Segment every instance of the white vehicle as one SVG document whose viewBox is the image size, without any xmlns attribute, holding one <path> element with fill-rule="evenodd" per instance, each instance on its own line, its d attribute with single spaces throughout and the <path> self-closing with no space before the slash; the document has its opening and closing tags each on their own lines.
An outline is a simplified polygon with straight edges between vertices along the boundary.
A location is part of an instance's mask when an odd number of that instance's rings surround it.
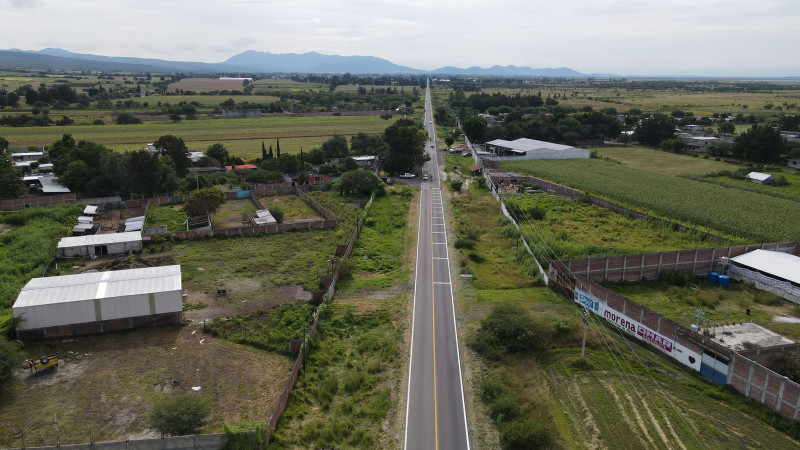
<svg viewBox="0 0 800 450">
<path fill-rule="evenodd" d="M 435 148 L 435 143 L 432 142 L 431 144 L 430 142 L 430 146 L 431 148 Z"/>
<path fill-rule="evenodd" d="M 423 174 L 422 180 L 424 181 L 428 181 L 429 179 L 428 175 L 426 173 L 424 176 Z"/>
<path fill-rule="evenodd" d="M 408 172 L 400 175 L 398 176 L 401 178 L 415 178 L 416 176 L 415 174 L 409 173 Z"/>
</svg>

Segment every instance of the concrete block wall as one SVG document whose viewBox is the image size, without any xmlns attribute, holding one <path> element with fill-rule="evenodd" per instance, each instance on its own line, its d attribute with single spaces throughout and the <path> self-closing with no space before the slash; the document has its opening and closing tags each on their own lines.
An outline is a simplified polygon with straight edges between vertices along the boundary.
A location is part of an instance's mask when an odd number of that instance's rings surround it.
<svg viewBox="0 0 800 450">
<path fill-rule="evenodd" d="M 0 201 L 0 210 L 7 211 L 13 211 L 39 207 L 49 206 L 57 204 L 73 204 L 77 202 L 76 193 L 64 193 L 66 194 L 47 195 L 32 197 L 27 197 L 3 200 Z"/>
</svg>

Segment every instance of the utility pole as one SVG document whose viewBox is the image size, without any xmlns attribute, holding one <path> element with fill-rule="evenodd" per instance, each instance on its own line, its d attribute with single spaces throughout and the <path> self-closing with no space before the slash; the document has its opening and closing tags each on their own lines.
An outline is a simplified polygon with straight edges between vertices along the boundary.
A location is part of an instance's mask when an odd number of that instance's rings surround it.
<svg viewBox="0 0 800 450">
<path fill-rule="evenodd" d="M 696 318 L 696 322 L 695 326 L 699 331 L 699 325 L 701 318 L 704 319 L 704 313 L 700 308 L 696 308 L 696 312 L 695 316 Z"/>
<path fill-rule="evenodd" d="M 581 360 L 584 360 L 585 354 L 585 348 L 587 335 L 588 325 L 588 317 L 589 311 L 584 309 L 584 313 L 583 322 L 585 326 L 584 330 L 582 347 L 581 356 Z"/>
</svg>

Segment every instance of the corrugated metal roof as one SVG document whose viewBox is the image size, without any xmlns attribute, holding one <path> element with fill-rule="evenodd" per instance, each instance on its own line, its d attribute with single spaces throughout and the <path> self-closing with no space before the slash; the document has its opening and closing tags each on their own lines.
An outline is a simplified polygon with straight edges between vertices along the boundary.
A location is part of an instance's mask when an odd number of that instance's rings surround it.
<svg viewBox="0 0 800 450">
<path fill-rule="evenodd" d="M 513 141 L 509 141 L 502 139 L 496 139 L 486 143 L 486 145 L 496 146 L 506 148 L 513 152 L 524 153 L 543 149 L 560 151 L 563 150 L 574 149 L 575 147 L 548 142 L 544 141 L 534 140 L 526 138 L 520 138 Z"/>
<path fill-rule="evenodd" d="M 790 281 L 790 282 L 800 284 L 800 257 L 788 253 L 759 249 L 730 259 L 737 263 L 768 274 Z"/>
<path fill-rule="evenodd" d="M 78 223 L 85 224 L 91 223 L 94 221 L 94 217 L 90 216 L 79 216 L 77 219 Z"/>
<path fill-rule="evenodd" d="M 40 177 L 39 181 L 42 186 L 42 193 L 68 193 L 71 191 L 69 189 L 59 183 L 58 179 L 53 177 Z"/>
<path fill-rule="evenodd" d="M 145 223 L 140 221 L 138 222 L 126 222 L 125 225 L 125 232 L 134 232 L 138 231 L 140 232 L 143 228 L 144 224 Z"/>
<path fill-rule="evenodd" d="M 98 206 L 91 205 L 87 205 L 84 210 L 83 213 L 85 215 L 93 215 L 97 214 Z"/>
<path fill-rule="evenodd" d="M 142 240 L 141 233 L 140 231 L 133 231 L 135 232 L 116 233 L 92 235 L 87 236 L 69 237 L 62 238 L 58 244 L 58 248 L 67 248 L 84 246 L 105 245 L 118 243 L 135 242 Z"/>
<path fill-rule="evenodd" d="M 12 308 L 16 308 L 106 298 L 181 290 L 181 271 L 179 265 L 80 274 L 51 277 L 35 278 L 29 281 L 22 289 Z"/>
<path fill-rule="evenodd" d="M 761 181 L 765 181 L 773 177 L 769 174 L 756 172 L 750 172 L 747 176 L 747 178 L 756 180 Z"/>
</svg>

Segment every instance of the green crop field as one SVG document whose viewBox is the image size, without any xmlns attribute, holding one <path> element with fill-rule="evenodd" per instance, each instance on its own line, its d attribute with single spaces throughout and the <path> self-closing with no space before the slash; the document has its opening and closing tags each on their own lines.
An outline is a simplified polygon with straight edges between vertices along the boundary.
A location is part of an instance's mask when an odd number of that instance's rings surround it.
<svg viewBox="0 0 800 450">
<path fill-rule="evenodd" d="M 601 157 L 608 158 L 630 167 L 667 175 L 692 174 L 703 174 L 725 170 L 735 170 L 741 167 L 736 165 L 714 160 L 713 158 L 694 157 L 690 155 L 681 155 L 639 146 L 604 146 L 595 149 Z"/>
<path fill-rule="evenodd" d="M 736 190 L 684 178 L 667 176 L 595 159 L 565 161 L 545 160 L 535 160 L 503 163 L 502 167 L 515 172 L 532 175 L 596 195 L 641 211 L 696 227 L 731 236 L 739 236 L 760 242 L 786 241 L 800 239 L 800 225 L 797 220 L 798 203 L 787 199 L 778 198 L 744 190 Z"/>
<path fill-rule="evenodd" d="M 118 151 L 143 149 L 147 143 L 152 143 L 162 135 L 174 135 L 183 139 L 191 150 L 204 151 L 213 143 L 223 143 L 232 155 L 248 158 L 261 157 L 261 142 L 275 144 L 276 139 L 281 139 L 281 151 L 289 153 L 299 153 L 301 145 L 306 151 L 316 147 L 336 133 L 348 137 L 357 133 L 380 134 L 394 121 L 375 116 L 303 116 L 299 117 L 267 117 L 247 119 L 207 119 L 185 120 L 178 123 L 166 122 L 147 122 L 137 125 L 116 125 L 110 124 L 102 126 L 81 125 L 57 127 L 21 127 L 0 129 L 0 134 L 14 146 L 49 145 L 61 138 L 63 133 L 70 133 L 76 141 L 85 140 L 99 143 Z"/>
</svg>

